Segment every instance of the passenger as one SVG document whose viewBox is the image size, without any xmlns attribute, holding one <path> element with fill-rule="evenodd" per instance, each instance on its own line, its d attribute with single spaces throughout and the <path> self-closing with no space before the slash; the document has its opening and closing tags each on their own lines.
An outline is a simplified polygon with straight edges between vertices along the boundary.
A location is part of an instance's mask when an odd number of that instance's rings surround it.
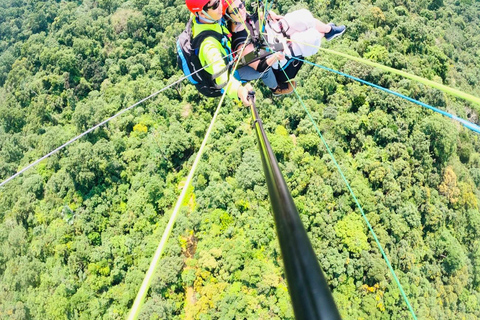
<svg viewBox="0 0 480 320">
<path fill-rule="evenodd" d="M 264 83 L 266 78 L 271 84 L 267 85 L 272 89 L 271 70 L 264 70 L 264 66 L 272 67 L 278 86 L 273 92 L 274 95 L 287 94 L 292 92 L 296 81 L 287 81 L 295 77 L 303 63 L 291 57 L 302 59 L 317 53 L 323 36 L 329 41 L 343 34 L 346 30 L 346 26 L 337 26 L 333 23 L 325 24 L 316 18 L 306 9 L 298 10 L 283 16 L 279 15 L 272 11 L 268 13 L 265 26 L 266 38 L 259 29 L 259 18 L 257 14 L 250 14 L 246 11 L 244 2 L 240 0 L 224 0 L 228 6 L 225 15 L 229 23 L 229 28 L 232 33 L 232 46 L 234 50 L 244 44 L 247 39 L 247 33 L 245 26 L 249 29 L 251 36 L 250 42 L 242 56 L 249 55 L 254 49 L 256 45 L 260 42 L 267 46 L 278 43 L 283 44 L 283 54 L 272 56 L 263 63 L 256 61 L 245 68 L 238 69 L 238 75 L 241 80 L 247 81 L 263 77 Z"/>
<path fill-rule="evenodd" d="M 244 49 L 241 58 L 250 57 L 254 51 L 259 49 L 255 47 L 259 41 L 263 44 L 263 36 L 258 31 L 258 15 L 247 13 L 244 2 L 240 0 L 225 0 L 228 6 L 226 10 L 225 16 L 232 34 L 232 47 L 233 51 L 240 50 L 247 40 L 248 36 L 247 27 L 252 35 L 256 33 L 256 39 L 248 43 Z M 249 81 L 261 78 L 265 85 L 271 89 L 273 95 L 281 95 L 293 92 L 293 88 L 291 84 L 279 86 L 274 73 L 271 67 L 275 62 L 286 59 L 280 51 L 276 53 L 262 56 L 250 63 L 246 61 L 245 65 L 238 68 L 235 74 L 238 80 Z"/>
</svg>

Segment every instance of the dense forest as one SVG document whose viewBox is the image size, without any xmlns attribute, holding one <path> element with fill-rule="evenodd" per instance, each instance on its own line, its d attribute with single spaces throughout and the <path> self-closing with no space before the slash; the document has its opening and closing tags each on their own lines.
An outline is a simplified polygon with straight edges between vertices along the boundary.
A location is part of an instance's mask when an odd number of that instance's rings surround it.
<svg viewBox="0 0 480 320">
<path fill-rule="evenodd" d="M 181 189 L 188 186 L 189 192 L 141 312 L 140 319 L 294 319 L 268 196 L 249 111 L 226 100 L 191 187 L 184 182 L 219 100 L 202 97 L 185 81 L 115 119 L 0 188 L 0 319 L 123 319 L 127 316 Z M 406 101 L 306 64 L 297 77 L 299 94 L 306 103 L 370 221 L 419 319 L 479 319 L 480 313 L 480 138 L 458 123 Z M 0 0 L 0 182 L 90 127 L 183 77 L 176 65 L 175 41 L 190 16 L 183 0 L 148 0 L 46 1 Z M 337 304 L 344 319 L 408 319 L 411 315 L 350 193 L 296 96 L 273 99 L 261 84 L 256 84 L 258 108 L 269 138 Z M 480 2 L 476 0 L 311 0 L 305 1 L 277 0 L 273 9 L 280 14 L 305 7 L 322 20 L 348 26 L 344 36 L 322 46 L 389 66 L 480 96 Z M 320 51 L 312 60 L 409 96 L 479 124 L 480 107 L 419 83 Z"/>
</svg>

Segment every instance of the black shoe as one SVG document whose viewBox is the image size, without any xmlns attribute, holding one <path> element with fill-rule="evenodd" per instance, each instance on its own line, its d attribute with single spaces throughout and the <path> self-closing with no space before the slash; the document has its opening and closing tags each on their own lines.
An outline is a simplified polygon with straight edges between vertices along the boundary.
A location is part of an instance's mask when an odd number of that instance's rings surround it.
<svg viewBox="0 0 480 320">
<path fill-rule="evenodd" d="M 344 25 L 338 26 L 337 26 L 333 23 L 329 23 L 327 24 L 331 26 L 331 31 L 327 33 L 325 33 L 325 38 L 328 42 L 329 41 L 337 37 L 342 35 L 345 32 L 346 28 Z"/>
</svg>

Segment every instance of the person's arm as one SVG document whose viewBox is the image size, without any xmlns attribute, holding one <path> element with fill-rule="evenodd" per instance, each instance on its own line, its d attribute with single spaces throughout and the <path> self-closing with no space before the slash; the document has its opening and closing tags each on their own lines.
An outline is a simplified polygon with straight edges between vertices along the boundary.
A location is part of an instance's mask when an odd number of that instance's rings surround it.
<svg viewBox="0 0 480 320">
<path fill-rule="evenodd" d="M 278 61 L 284 60 L 285 59 L 285 55 L 281 52 L 275 52 L 275 53 L 269 56 L 266 60 L 267 65 L 270 66 L 274 63 Z"/>
<path fill-rule="evenodd" d="M 212 75 L 220 72 L 225 69 L 226 65 L 221 53 L 222 47 L 220 43 L 216 39 L 209 37 L 204 40 L 200 48 L 200 60 L 203 61 L 205 66 L 210 66 L 205 69 Z M 241 88 L 241 82 L 235 79 L 231 79 L 230 84 L 223 88 L 227 93 L 230 98 L 238 100 L 239 99 L 238 92 L 240 86 Z M 227 70 L 214 80 L 219 85 L 229 81 L 229 71 Z"/>
<path fill-rule="evenodd" d="M 204 40 L 200 48 L 200 56 L 199 54 L 200 61 L 203 61 L 203 65 L 207 66 L 206 71 L 213 75 L 220 72 L 225 69 L 226 65 L 221 53 L 223 48 L 219 42 L 215 38 L 209 37 Z M 242 86 L 241 82 L 233 78 L 229 83 L 229 69 L 221 74 L 218 78 L 215 79 L 217 85 L 227 82 L 227 86 L 223 88 L 227 93 L 230 98 L 238 101 L 239 99 L 246 107 L 252 103 L 247 99 L 248 91 L 253 90 L 252 86 L 248 84 L 244 86 Z"/>
<path fill-rule="evenodd" d="M 274 11 L 269 11 L 268 15 L 270 19 L 275 20 L 273 21 L 277 21 L 284 18 L 284 16 L 276 14 Z"/>
</svg>

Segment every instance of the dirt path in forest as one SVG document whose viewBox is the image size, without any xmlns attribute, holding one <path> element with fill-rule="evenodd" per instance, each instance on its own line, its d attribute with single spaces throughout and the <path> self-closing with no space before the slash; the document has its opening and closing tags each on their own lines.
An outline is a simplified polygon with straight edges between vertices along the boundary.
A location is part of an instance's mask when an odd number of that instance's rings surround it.
<svg viewBox="0 0 480 320">
<path fill-rule="evenodd" d="M 194 306 L 196 302 L 194 286 L 189 286 L 185 288 L 185 304 L 184 308 L 185 312 L 185 320 L 194 320 Z M 185 263 L 185 270 L 194 269 L 188 266 L 186 262 L 190 259 L 192 259 L 195 253 L 197 245 L 197 239 L 192 233 L 187 239 L 187 246 L 185 251 L 184 249 Z"/>
</svg>

